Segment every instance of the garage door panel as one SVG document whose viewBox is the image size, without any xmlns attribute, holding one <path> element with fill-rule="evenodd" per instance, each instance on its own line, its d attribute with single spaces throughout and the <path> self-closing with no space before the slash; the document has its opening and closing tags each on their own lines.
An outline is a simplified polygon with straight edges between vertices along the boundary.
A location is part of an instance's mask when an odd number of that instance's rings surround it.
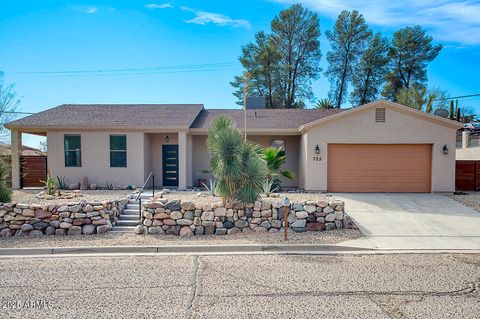
<svg viewBox="0 0 480 319">
<path fill-rule="evenodd" d="M 397 144 L 393 145 L 355 144 L 328 144 L 328 190 L 334 192 L 430 192 L 431 176 L 431 144 Z"/>
</svg>

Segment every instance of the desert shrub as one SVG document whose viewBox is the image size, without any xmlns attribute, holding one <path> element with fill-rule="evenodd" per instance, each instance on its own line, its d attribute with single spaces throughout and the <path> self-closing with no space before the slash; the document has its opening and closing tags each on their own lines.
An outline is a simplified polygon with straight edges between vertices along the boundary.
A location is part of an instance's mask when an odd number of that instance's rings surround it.
<svg viewBox="0 0 480 319">
<path fill-rule="evenodd" d="M 12 194 L 12 190 L 7 181 L 9 174 L 10 170 L 10 166 L 2 159 L 4 158 L 0 158 L 0 202 L 4 202 L 3 203 L 12 201 L 11 200 Z"/>
</svg>

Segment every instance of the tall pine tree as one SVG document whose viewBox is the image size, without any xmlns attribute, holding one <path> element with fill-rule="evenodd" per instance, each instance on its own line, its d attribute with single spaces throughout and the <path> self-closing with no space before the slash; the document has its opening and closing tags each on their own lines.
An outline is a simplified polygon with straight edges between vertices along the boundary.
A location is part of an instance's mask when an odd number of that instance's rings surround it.
<svg viewBox="0 0 480 319">
<path fill-rule="evenodd" d="M 359 106 L 373 101 L 378 98 L 381 88 L 385 80 L 385 76 L 387 71 L 387 67 L 389 60 L 388 56 L 389 44 L 388 40 L 379 33 L 377 33 L 369 40 L 368 45 L 359 62 L 354 68 L 354 73 L 352 79 L 353 90 L 350 96 L 350 101 L 353 106 Z"/>
<path fill-rule="evenodd" d="M 371 33 L 366 23 L 362 14 L 355 10 L 351 11 L 342 11 L 336 21 L 333 31 L 327 31 L 326 34 L 332 48 L 327 54 L 327 60 L 329 64 L 328 68 L 325 74 L 329 78 L 330 84 L 329 98 L 334 104 L 336 108 L 340 108 L 346 98 L 348 85 L 352 78 L 354 65 L 356 65 L 364 50 Z"/>
<path fill-rule="evenodd" d="M 396 97 L 399 91 L 403 89 L 408 89 L 414 86 L 418 88 L 423 87 L 427 81 L 427 69 L 428 63 L 434 60 L 442 49 L 442 45 L 432 45 L 432 36 L 428 36 L 421 26 L 416 26 L 403 28 L 394 33 L 391 48 L 389 52 L 390 62 L 390 70 L 386 77 L 387 84 L 385 86 L 382 95 L 387 98 L 396 101 Z"/>
<path fill-rule="evenodd" d="M 250 88 L 249 95 L 261 95 L 266 97 L 266 108 L 300 108 L 304 106 L 306 100 L 313 100 L 313 94 L 311 87 L 311 82 L 319 77 L 321 71 L 320 64 L 321 55 L 320 44 L 320 28 L 318 16 L 310 10 L 306 9 L 299 4 L 295 4 L 289 8 L 280 12 L 272 21 L 271 25 L 272 33 L 267 35 L 263 32 L 257 33 L 255 43 L 250 43 L 243 47 L 240 62 L 250 77 Z M 237 76 L 231 84 L 236 90 L 233 94 L 238 98 L 238 104 L 243 104 L 243 95 L 242 76 Z"/>
</svg>

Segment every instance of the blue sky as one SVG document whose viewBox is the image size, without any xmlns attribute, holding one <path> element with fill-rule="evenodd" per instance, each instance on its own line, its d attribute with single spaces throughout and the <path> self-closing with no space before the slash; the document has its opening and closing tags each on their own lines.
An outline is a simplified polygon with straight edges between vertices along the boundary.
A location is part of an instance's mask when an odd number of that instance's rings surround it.
<svg viewBox="0 0 480 319">
<path fill-rule="evenodd" d="M 268 30 L 273 16 L 293 3 L 300 2 L 319 14 L 321 22 L 322 65 L 326 68 L 325 61 L 328 44 L 324 35 L 342 9 L 359 9 L 373 30 L 380 31 L 389 36 L 397 29 L 409 25 L 419 24 L 425 27 L 435 40 L 445 46 L 438 57 L 428 68 L 429 85 L 445 89 L 452 95 L 480 93 L 480 1 L 407 0 L 394 2 L 387 0 L 362 1 L 358 0 L 309 0 L 299 1 L 281 0 L 215 1 L 211 0 L 161 1 L 109 1 L 105 0 L 77 1 L 0 0 L 0 70 L 5 72 L 5 81 L 16 84 L 16 90 L 22 98 L 20 109 L 27 112 L 36 112 L 64 103 L 202 103 L 209 108 L 237 108 L 229 82 L 242 71 L 238 61 L 241 45 L 251 41 L 257 31 Z M 328 93 L 328 83 L 323 76 L 312 85 L 316 96 L 323 99 Z M 474 106 L 480 114 L 480 97 L 462 100 L 461 104 Z M 26 134 L 25 143 L 32 146 L 38 146 L 39 139 Z M 120 71 L 59 73 L 63 71 L 89 71 L 118 69 Z"/>
</svg>

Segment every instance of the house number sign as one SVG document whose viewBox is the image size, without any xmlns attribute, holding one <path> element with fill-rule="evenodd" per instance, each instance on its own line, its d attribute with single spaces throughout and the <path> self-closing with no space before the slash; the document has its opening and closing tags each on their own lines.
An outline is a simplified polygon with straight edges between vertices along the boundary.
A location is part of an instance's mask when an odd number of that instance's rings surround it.
<svg viewBox="0 0 480 319">
<path fill-rule="evenodd" d="M 320 161 L 323 159 L 319 156 L 314 156 L 313 159 L 313 161 Z"/>
</svg>

